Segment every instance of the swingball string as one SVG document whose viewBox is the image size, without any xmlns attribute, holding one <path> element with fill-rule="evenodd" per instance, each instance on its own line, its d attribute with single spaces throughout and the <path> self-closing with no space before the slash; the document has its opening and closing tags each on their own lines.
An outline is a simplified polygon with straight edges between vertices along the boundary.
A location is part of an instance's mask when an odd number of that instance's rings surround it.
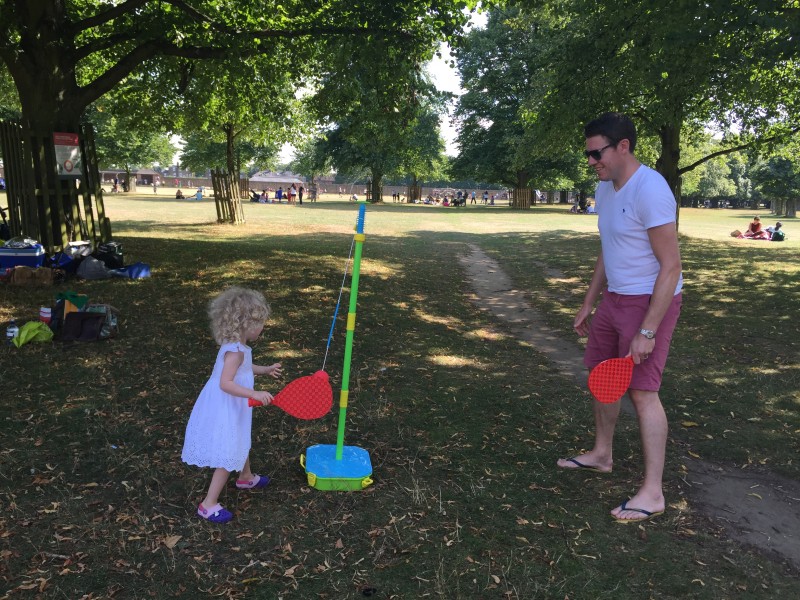
<svg viewBox="0 0 800 600">
<path fill-rule="evenodd" d="M 324 371 L 331 343 L 336 322 L 339 310 L 344 287 L 346 280 L 350 262 L 353 254 L 353 249 L 355 245 L 355 237 L 351 243 L 350 252 L 346 263 L 342 282 L 339 293 L 327 342 L 326 349 L 321 370 Z"/>
</svg>

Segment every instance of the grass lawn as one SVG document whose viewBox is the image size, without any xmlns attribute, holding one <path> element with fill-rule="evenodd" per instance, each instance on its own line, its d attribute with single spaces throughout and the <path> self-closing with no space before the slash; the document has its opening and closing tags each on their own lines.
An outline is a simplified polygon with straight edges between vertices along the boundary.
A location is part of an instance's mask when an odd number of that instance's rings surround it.
<svg viewBox="0 0 800 600">
<path fill-rule="evenodd" d="M 237 516 L 223 527 L 202 522 L 193 514 L 211 473 L 180 463 L 183 434 L 193 401 L 209 375 L 216 353 L 204 312 L 207 301 L 226 285 L 239 284 L 265 291 L 274 315 L 254 349 L 254 361 L 284 363 L 285 381 L 319 370 L 355 224 L 356 205 L 330 197 L 301 207 L 247 204 L 245 226 L 217 226 L 213 201 L 173 200 L 164 193 L 107 197 L 114 238 L 125 246 L 126 262 L 150 262 L 154 277 L 142 281 L 72 281 L 58 289 L 0 288 L 0 321 L 34 319 L 60 289 L 71 289 L 121 309 L 121 334 L 114 340 L 89 345 L 31 344 L 2 352 L 0 420 L 0 598 L 199 598 L 546 598 L 800 598 L 800 579 L 787 568 L 729 541 L 677 489 L 684 455 L 800 479 L 800 375 L 796 310 L 800 299 L 800 221 L 784 218 L 785 244 L 730 239 L 728 231 L 744 228 L 754 213 L 728 210 L 681 210 L 681 230 L 687 293 L 662 394 L 671 423 L 666 484 L 669 508 L 663 517 L 645 525 L 619 526 L 606 513 L 635 490 L 640 474 L 638 430 L 630 418 L 619 423 L 613 476 L 555 470 L 555 460 L 580 450 L 591 427 L 587 392 L 465 300 L 468 284 L 456 261 L 471 242 L 490 253 L 566 337 L 589 279 L 598 244 L 595 218 L 548 206 L 516 213 L 503 206 L 458 209 L 389 203 L 368 207 L 345 442 L 369 450 L 376 483 L 359 493 L 322 492 L 308 487 L 298 459 L 309 445 L 336 443 L 336 412 L 316 422 L 300 422 L 268 407 L 254 415 L 252 467 L 274 478 L 267 490 L 250 494 L 229 486 L 220 501 Z M 341 383 L 347 294 L 327 362 L 337 401 Z"/>
</svg>

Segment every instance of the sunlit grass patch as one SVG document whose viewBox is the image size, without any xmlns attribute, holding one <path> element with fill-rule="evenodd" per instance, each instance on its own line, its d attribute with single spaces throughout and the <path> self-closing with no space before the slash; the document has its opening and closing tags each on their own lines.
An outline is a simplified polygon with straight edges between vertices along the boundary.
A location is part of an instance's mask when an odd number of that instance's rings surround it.
<svg viewBox="0 0 800 600">
<path fill-rule="evenodd" d="M 432 324 L 442 325 L 449 328 L 456 329 L 460 328 L 463 324 L 462 320 L 453 316 L 437 315 L 433 314 L 423 309 L 415 308 L 411 311 L 415 317 L 421 321 Z"/>
<path fill-rule="evenodd" d="M 480 340 L 493 341 L 499 341 L 507 339 L 509 336 L 498 330 L 481 328 L 475 330 L 471 330 L 466 333 L 466 337 L 476 338 Z"/>
<path fill-rule="evenodd" d="M 443 367 L 455 367 L 455 368 L 468 366 L 473 369 L 489 370 L 492 367 L 488 364 L 477 362 L 472 358 L 463 356 L 449 355 L 435 354 L 428 357 L 428 361 L 435 365 Z"/>
</svg>

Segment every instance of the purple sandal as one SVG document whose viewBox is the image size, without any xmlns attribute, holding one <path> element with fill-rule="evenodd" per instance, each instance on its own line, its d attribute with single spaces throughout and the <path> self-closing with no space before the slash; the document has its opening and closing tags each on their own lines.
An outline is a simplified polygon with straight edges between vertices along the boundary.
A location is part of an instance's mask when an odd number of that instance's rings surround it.
<svg viewBox="0 0 800 600">
<path fill-rule="evenodd" d="M 241 489 L 253 489 L 262 488 L 268 485 L 271 479 L 267 476 L 256 475 L 256 479 L 252 481 L 242 480 L 236 480 L 235 484 L 236 488 Z"/>
<path fill-rule="evenodd" d="M 217 504 L 208 510 L 200 503 L 198 506 L 197 514 L 202 518 L 210 522 L 217 523 L 226 523 L 233 519 L 233 514 L 229 511 L 225 509 L 219 504 Z"/>
</svg>

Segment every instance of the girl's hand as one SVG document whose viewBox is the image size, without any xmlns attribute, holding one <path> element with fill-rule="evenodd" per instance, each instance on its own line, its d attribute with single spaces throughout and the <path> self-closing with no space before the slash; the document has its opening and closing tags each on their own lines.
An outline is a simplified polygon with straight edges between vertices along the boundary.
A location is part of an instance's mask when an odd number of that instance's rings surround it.
<svg viewBox="0 0 800 600">
<path fill-rule="evenodd" d="M 262 402 L 265 406 L 271 404 L 273 397 L 269 392 L 263 391 L 253 391 L 253 393 L 249 396 L 253 399 Z"/>
<path fill-rule="evenodd" d="M 282 375 L 282 367 L 280 363 L 276 363 L 266 368 L 266 374 L 267 374 L 276 379 L 280 378 Z"/>
</svg>

